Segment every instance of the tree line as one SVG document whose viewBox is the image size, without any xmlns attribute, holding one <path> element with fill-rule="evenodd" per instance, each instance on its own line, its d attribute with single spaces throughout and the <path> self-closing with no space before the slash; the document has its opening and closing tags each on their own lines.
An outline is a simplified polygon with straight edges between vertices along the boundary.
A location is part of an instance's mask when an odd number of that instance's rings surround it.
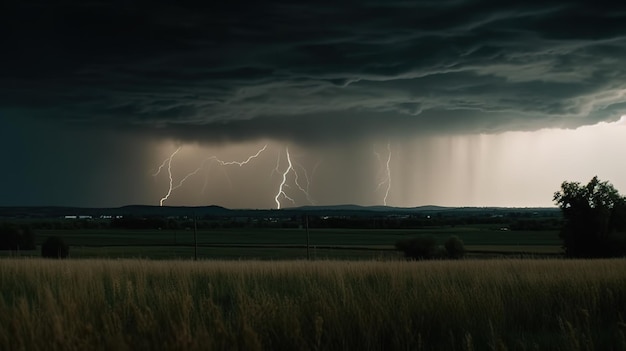
<svg viewBox="0 0 626 351">
<path fill-rule="evenodd" d="M 516 219 L 510 226 L 512 230 L 540 230 L 561 228 L 559 235 L 562 240 L 565 256 L 576 258 L 620 257 L 626 256 L 626 197 L 620 195 L 611 183 L 599 180 L 596 175 L 587 185 L 576 182 L 562 182 L 560 190 L 554 193 L 553 201 L 560 207 L 563 219 L 548 218 L 536 219 Z M 443 248 L 437 246 L 433 238 L 419 237 L 401 241 L 395 244 L 397 249 L 404 252 L 408 258 L 421 259 L 439 258 L 443 257 L 458 258 L 462 257 L 465 251 L 462 240 L 457 237 L 450 237 Z M 0 250 L 36 250 L 35 233 L 29 224 L 22 223 L 0 222 Z M 129 217 L 114 220 L 109 224 L 111 228 L 140 229 L 154 228 L 173 229 L 184 228 L 193 224 L 189 218 L 179 222 L 174 219 Z M 53 241 L 42 247 L 53 256 L 67 256 L 65 243 Z M 341 218 L 328 221 L 318 217 L 313 217 L 308 220 L 315 227 L 323 227 L 331 223 L 338 225 L 338 221 L 354 221 L 355 219 Z M 441 225 L 446 222 L 445 218 L 437 217 L 418 224 L 423 225 L 435 223 Z M 497 223 L 501 218 L 478 218 L 469 218 L 470 221 Z M 214 225 L 219 222 L 200 221 L 202 227 Z M 301 225 L 299 218 L 293 218 L 288 223 L 295 225 Z M 385 227 L 399 219 L 386 219 Z M 243 226 L 252 224 L 248 222 L 236 222 Z"/>
<path fill-rule="evenodd" d="M 549 226 L 560 229 L 559 235 L 563 242 L 563 248 L 566 257 L 579 258 L 626 257 L 626 197 L 619 194 L 612 184 L 606 181 L 600 181 L 596 175 L 588 184 L 584 185 L 577 182 L 563 182 L 560 190 L 554 193 L 553 200 L 560 208 L 564 219 L 560 221 L 552 219 L 542 222 L 538 222 L 530 220 L 519 220 L 509 227 L 513 230 L 535 230 Z M 460 258 L 465 251 L 461 239 L 454 237 L 447 240 L 443 248 L 437 245 L 433 236 L 421 236 L 414 238 L 402 240 L 396 243 L 396 248 L 404 253 L 406 258 L 411 259 Z"/>
</svg>

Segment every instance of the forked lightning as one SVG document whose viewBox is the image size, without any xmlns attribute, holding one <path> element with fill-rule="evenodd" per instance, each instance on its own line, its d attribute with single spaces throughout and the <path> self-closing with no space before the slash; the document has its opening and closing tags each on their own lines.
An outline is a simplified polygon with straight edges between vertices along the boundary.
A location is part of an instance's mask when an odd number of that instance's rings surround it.
<svg viewBox="0 0 626 351">
<path fill-rule="evenodd" d="M 242 167 L 261 155 L 260 154 L 267 149 L 268 145 L 266 144 L 254 154 L 250 156 L 244 161 L 225 161 L 220 159 L 216 156 L 211 156 L 204 159 L 200 164 L 200 166 L 193 171 L 186 174 L 174 187 L 174 184 L 171 167 L 172 160 L 176 154 L 180 151 L 181 147 L 180 147 L 173 153 L 159 166 L 157 171 L 153 175 L 154 177 L 158 176 L 167 163 L 167 167 L 169 180 L 169 187 L 165 196 L 160 201 L 160 207 L 170 197 L 173 191 L 183 186 L 183 185 L 187 179 L 195 175 L 202 170 L 205 166 L 211 162 L 214 162 L 222 166 L 236 165 Z"/>
</svg>

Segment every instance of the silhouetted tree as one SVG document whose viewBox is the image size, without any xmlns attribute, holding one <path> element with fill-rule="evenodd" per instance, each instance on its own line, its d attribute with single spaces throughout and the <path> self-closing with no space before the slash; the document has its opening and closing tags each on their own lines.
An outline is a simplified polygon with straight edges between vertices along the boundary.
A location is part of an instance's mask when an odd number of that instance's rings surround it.
<svg viewBox="0 0 626 351">
<path fill-rule="evenodd" d="M 576 182 L 563 182 L 560 191 L 556 192 L 553 199 L 561 208 L 565 221 L 560 234 L 566 255 L 570 257 L 601 257 L 622 256 L 626 254 L 626 199 L 620 195 L 613 185 L 605 181 L 601 182 L 596 175 L 586 186 Z"/>
<path fill-rule="evenodd" d="M 444 245 L 448 258 L 458 259 L 463 257 L 465 253 L 464 242 L 457 236 L 453 235 L 447 239 Z"/>
<path fill-rule="evenodd" d="M 66 258 L 69 253 L 69 246 L 65 243 L 63 239 L 59 237 L 54 236 L 46 239 L 42 245 L 41 249 L 42 257 L 49 258 Z"/>
</svg>

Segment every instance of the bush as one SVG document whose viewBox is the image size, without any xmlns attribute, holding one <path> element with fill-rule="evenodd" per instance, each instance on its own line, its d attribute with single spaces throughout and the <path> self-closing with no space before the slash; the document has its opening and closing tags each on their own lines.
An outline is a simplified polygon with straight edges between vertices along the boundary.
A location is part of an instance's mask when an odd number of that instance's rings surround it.
<svg viewBox="0 0 626 351">
<path fill-rule="evenodd" d="M 419 260 L 436 258 L 438 255 L 438 247 L 435 238 L 431 236 L 421 236 L 415 238 L 402 240 L 398 241 L 395 245 L 398 250 L 403 251 L 406 258 Z"/>
<path fill-rule="evenodd" d="M 56 258 L 58 259 L 67 257 L 69 253 L 69 246 L 65 243 L 63 239 L 58 237 L 48 237 L 42 245 L 41 251 L 42 253 L 42 257 L 49 258 Z"/>
<path fill-rule="evenodd" d="M 459 259 L 463 257 L 465 253 L 464 243 L 459 237 L 455 236 L 451 236 L 445 241 L 444 245 L 447 257 L 454 259 Z"/>
</svg>

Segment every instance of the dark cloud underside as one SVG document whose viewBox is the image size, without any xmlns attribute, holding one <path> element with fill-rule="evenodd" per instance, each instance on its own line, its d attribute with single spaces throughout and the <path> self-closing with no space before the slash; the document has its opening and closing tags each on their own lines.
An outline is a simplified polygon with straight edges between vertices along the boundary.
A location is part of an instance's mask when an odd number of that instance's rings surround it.
<svg viewBox="0 0 626 351">
<path fill-rule="evenodd" d="M 74 1 L 18 1 L 0 6 L 0 48 L 0 107 L 78 125 L 116 127 L 197 140 L 268 138 L 322 140 L 381 134 L 448 133 L 470 133 L 575 126 L 616 119 L 626 111 L 626 4 L 616 3 L 604 7 L 599 3 L 563 1 L 527 1 L 509 5 L 498 1 L 414 1 L 305 2 L 283 1 L 244 2 Z"/>
</svg>

